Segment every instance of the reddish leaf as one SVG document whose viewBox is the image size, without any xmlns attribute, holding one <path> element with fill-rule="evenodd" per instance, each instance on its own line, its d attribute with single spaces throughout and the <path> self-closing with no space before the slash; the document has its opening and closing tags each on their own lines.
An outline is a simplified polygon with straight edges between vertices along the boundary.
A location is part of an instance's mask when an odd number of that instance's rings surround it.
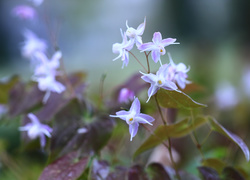
<svg viewBox="0 0 250 180">
<path fill-rule="evenodd" d="M 76 152 L 72 152 L 62 157 L 46 167 L 43 171 L 39 179 L 40 180 L 76 180 L 83 172 L 85 168 L 88 161 L 88 158 L 86 157 L 79 159 L 78 158 L 78 153 Z"/>
<path fill-rule="evenodd" d="M 219 174 L 213 169 L 208 167 L 202 166 L 204 167 L 198 167 L 198 169 L 204 180 L 220 180 Z"/>
</svg>

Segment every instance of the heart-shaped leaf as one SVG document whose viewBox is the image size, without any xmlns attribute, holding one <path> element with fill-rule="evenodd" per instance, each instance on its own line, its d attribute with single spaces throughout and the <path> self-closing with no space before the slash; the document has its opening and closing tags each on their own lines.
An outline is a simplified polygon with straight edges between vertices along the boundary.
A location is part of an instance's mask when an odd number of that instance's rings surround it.
<svg viewBox="0 0 250 180">
<path fill-rule="evenodd" d="M 43 171 L 39 179 L 40 180 L 60 180 L 64 179 L 71 180 L 76 180 L 83 172 L 86 166 L 88 161 L 88 157 L 80 158 L 79 160 L 78 155 L 78 153 L 76 152 L 72 152 L 70 153 L 65 155 L 46 167 Z"/>
<path fill-rule="evenodd" d="M 184 93 L 180 91 L 172 91 L 161 89 L 157 92 L 157 99 L 160 105 L 161 106 L 165 108 L 189 109 L 198 108 L 207 107 L 206 105 L 199 103 L 195 101 L 190 97 Z"/>
<path fill-rule="evenodd" d="M 233 142 L 240 147 L 245 156 L 246 160 L 249 161 L 250 155 L 249 149 L 242 139 L 238 136 L 234 134 L 227 130 L 212 117 L 210 117 L 208 118 L 212 129 L 217 132 L 225 136 L 231 140 Z"/>
</svg>

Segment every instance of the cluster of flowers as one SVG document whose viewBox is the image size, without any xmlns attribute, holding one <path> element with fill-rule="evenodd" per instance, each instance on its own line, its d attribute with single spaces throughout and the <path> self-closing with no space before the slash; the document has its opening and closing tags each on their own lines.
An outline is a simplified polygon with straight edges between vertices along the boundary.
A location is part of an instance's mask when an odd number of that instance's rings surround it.
<svg viewBox="0 0 250 180">
<path fill-rule="evenodd" d="M 24 36 L 25 40 L 22 46 L 21 52 L 24 57 L 31 61 L 31 63 L 34 67 L 34 74 L 31 79 L 38 83 L 38 88 L 42 91 L 46 92 L 42 102 L 45 104 L 50 96 L 51 92 L 62 93 L 67 88 L 63 84 L 56 80 L 56 77 L 61 73 L 57 70 L 60 66 L 60 60 L 63 54 L 59 51 L 55 52 L 51 59 L 48 58 L 47 53 L 47 45 L 45 41 L 37 37 L 33 32 L 29 30 L 24 30 Z M 40 141 L 41 147 L 45 147 L 46 143 L 46 136 L 51 137 L 52 128 L 47 125 L 40 123 L 38 118 L 32 113 L 30 113 L 26 116 L 32 121 L 24 126 L 19 127 L 19 131 L 27 131 L 28 137 L 31 139 L 35 139 L 39 137 Z M 12 13 L 16 16 L 22 19 L 29 20 L 34 20 L 36 16 L 36 11 L 33 7 L 25 5 L 19 5 L 12 10 Z M 42 4 L 43 0 L 31 0 L 36 7 Z"/>
<path fill-rule="evenodd" d="M 162 36 L 160 32 L 154 32 L 152 42 L 144 43 L 142 41 L 142 37 L 141 37 L 144 32 L 146 24 L 146 17 L 143 23 L 139 25 L 137 29 L 128 26 L 128 24 L 126 21 L 127 30 L 124 32 L 120 29 L 123 41 L 120 43 L 114 43 L 112 49 L 113 53 L 120 54 L 114 59 L 114 61 L 120 58 L 123 62 L 122 68 L 128 65 L 129 61 L 129 54 L 135 43 L 140 52 L 144 52 L 148 51 L 148 55 L 151 53 L 152 60 L 156 63 L 159 61 L 161 66 L 158 71 L 154 74 L 149 72 L 147 73 L 139 72 L 143 75 L 141 77 L 145 82 L 150 83 L 151 87 L 148 90 L 148 98 L 146 102 L 148 102 L 153 95 L 155 95 L 160 88 L 167 89 L 165 90 L 179 91 L 178 88 L 184 89 L 189 82 L 186 77 L 188 77 L 187 72 L 191 69 L 182 63 L 176 64 L 173 61 L 169 53 L 168 54 L 170 60 L 170 64 L 162 64 L 161 56 L 166 54 L 165 47 L 174 44 L 179 44 L 174 38 L 170 38 L 162 39 Z M 129 126 L 129 131 L 131 135 L 130 139 L 132 142 L 133 137 L 137 134 L 139 123 L 148 124 L 152 125 L 151 122 L 153 122 L 154 118 L 148 115 L 140 113 L 140 103 L 139 99 L 135 97 L 133 102 L 129 111 L 122 110 L 117 112 L 116 111 L 116 115 L 109 115 L 112 117 L 116 117 L 126 121 Z M 121 97 L 125 103 L 125 94 L 127 94 L 127 98 L 131 100 L 131 95 L 132 93 L 127 90 L 122 89 L 123 92 L 121 92 L 119 98 Z"/>
</svg>

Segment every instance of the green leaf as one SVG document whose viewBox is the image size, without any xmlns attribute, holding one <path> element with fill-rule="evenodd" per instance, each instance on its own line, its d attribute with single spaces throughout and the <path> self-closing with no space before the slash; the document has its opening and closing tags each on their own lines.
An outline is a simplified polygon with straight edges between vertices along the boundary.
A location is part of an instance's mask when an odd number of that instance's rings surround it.
<svg viewBox="0 0 250 180">
<path fill-rule="evenodd" d="M 19 81 L 19 77 L 17 76 L 13 76 L 13 77 L 8 80 L 9 81 L 4 82 L 0 82 L 0 104 L 7 104 L 9 99 L 9 93 L 12 88 L 12 86 L 13 88 L 18 81 Z"/>
<path fill-rule="evenodd" d="M 219 172 L 220 174 L 226 165 L 224 162 L 219 159 L 211 158 L 207 159 L 206 159 L 202 161 L 202 165 L 204 166 L 213 168 L 213 169 L 217 170 L 218 174 Z"/>
<path fill-rule="evenodd" d="M 80 158 L 78 157 L 79 153 L 75 152 L 70 152 L 72 153 L 67 154 L 54 162 L 46 167 L 43 171 L 39 179 L 40 180 L 60 180 L 64 179 L 71 180 L 75 180 L 81 175 L 85 168 L 88 161 L 88 157 Z"/>
<path fill-rule="evenodd" d="M 233 142 L 240 147 L 245 156 L 246 160 L 249 161 L 250 155 L 249 149 L 242 139 L 238 136 L 234 134 L 227 130 L 212 117 L 210 117 L 208 118 L 211 126 L 213 130 L 225 136 L 231 140 Z"/>
<path fill-rule="evenodd" d="M 172 91 L 161 89 L 160 89 L 157 94 L 157 99 L 160 105 L 161 106 L 165 108 L 174 108 L 185 109 L 189 109 L 198 108 L 207 107 L 206 105 L 199 103 L 195 101 L 190 97 L 184 93 L 180 91 Z"/>
<path fill-rule="evenodd" d="M 150 149 L 160 144 L 169 138 L 177 138 L 182 137 L 187 135 L 195 129 L 207 122 L 207 118 L 205 117 L 198 117 L 194 119 L 194 123 L 192 124 L 189 118 L 187 118 L 175 124 L 169 125 L 167 126 L 163 125 L 159 125 L 155 131 L 154 130 L 154 135 L 152 135 L 138 148 L 134 154 L 134 158 L 138 155 L 145 151 Z"/>
<path fill-rule="evenodd" d="M 155 180 L 163 179 L 166 180 L 171 180 L 170 176 L 163 166 L 161 164 L 157 163 L 153 163 L 149 165 L 148 164 L 147 171 L 149 175 L 150 179 Z"/>
</svg>

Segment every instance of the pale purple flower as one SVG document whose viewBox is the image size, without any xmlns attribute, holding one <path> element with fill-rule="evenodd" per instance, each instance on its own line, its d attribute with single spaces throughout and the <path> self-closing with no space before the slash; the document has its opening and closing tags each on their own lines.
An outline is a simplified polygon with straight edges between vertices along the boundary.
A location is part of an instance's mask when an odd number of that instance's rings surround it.
<svg viewBox="0 0 250 180">
<path fill-rule="evenodd" d="M 106 179 L 110 171 L 110 169 L 108 165 L 106 164 L 101 163 L 103 162 L 97 162 L 99 161 L 95 159 L 93 160 L 93 164 L 92 168 L 93 172 L 96 176 L 96 180 L 102 180 Z"/>
<path fill-rule="evenodd" d="M 158 71 L 154 74 L 151 73 L 147 74 L 140 72 L 140 73 L 144 75 L 141 78 L 145 81 L 151 84 L 151 85 L 148 91 L 148 100 L 145 102 L 148 102 L 153 95 L 161 88 L 168 90 L 177 90 L 177 88 L 176 84 L 169 79 L 169 66 L 170 65 L 166 64 L 162 66 L 161 66 Z"/>
<path fill-rule="evenodd" d="M 5 114 L 7 113 L 8 109 L 8 107 L 6 105 L 2 104 L 0 104 L 0 118 Z"/>
<path fill-rule="evenodd" d="M 37 65 L 34 72 L 34 75 L 45 75 L 53 73 L 50 71 L 55 71 L 53 72 L 55 75 L 57 74 L 56 69 L 60 67 L 60 60 L 62 56 L 62 55 L 61 51 L 56 51 L 58 52 L 55 52 L 51 59 L 48 59 L 48 58 L 44 53 L 40 52 L 36 52 L 34 56 L 35 60 L 37 61 Z"/>
<path fill-rule="evenodd" d="M 46 93 L 43 99 L 43 103 L 46 103 L 49 97 L 51 92 L 62 93 L 66 89 L 64 85 L 56 80 L 56 76 L 60 74 L 59 73 L 57 70 L 57 69 L 60 65 L 60 61 L 59 61 L 62 56 L 61 52 L 59 51 L 58 51 L 52 56 L 51 60 L 48 59 L 46 55 L 40 52 L 35 53 L 35 57 L 38 62 L 38 63 L 35 68 L 33 79 L 34 81 L 38 82 L 38 88 L 42 91 L 46 91 Z"/>
<path fill-rule="evenodd" d="M 130 141 L 132 141 L 133 138 L 137 133 L 139 125 L 139 123 L 145 124 L 149 124 L 152 125 L 151 122 L 153 122 L 155 119 L 152 117 L 146 114 L 140 113 L 140 101 L 137 99 L 139 98 L 135 98 L 131 106 L 129 111 L 122 110 L 117 112 L 116 111 L 116 115 L 110 115 L 110 117 L 116 117 L 121 119 L 125 121 L 129 126 L 129 131 L 131 135 Z"/>
<path fill-rule="evenodd" d="M 221 83 L 216 87 L 215 98 L 216 105 L 221 109 L 229 109 L 237 105 L 239 101 L 239 96 L 238 98 L 237 92 L 234 86 L 227 82 L 222 82 L 224 83 Z"/>
<path fill-rule="evenodd" d="M 174 42 L 177 40 L 172 38 L 162 39 L 162 36 L 160 32 L 155 32 L 153 36 L 152 42 L 142 44 L 138 49 L 142 51 L 151 51 L 151 55 L 154 62 L 157 63 L 159 60 L 161 64 L 162 65 L 161 61 L 160 56 L 165 54 L 166 52 L 165 47 L 170 45 L 173 44 L 179 44 L 178 42 Z"/>
<path fill-rule="evenodd" d="M 23 44 L 21 51 L 23 56 L 27 58 L 33 58 L 34 54 L 37 52 L 42 52 L 44 53 L 47 49 L 47 45 L 44 40 L 41 39 L 36 36 L 33 32 L 29 30 L 25 30 L 24 32 L 25 42 Z"/>
<path fill-rule="evenodd" d="M 127 88 L 122 88 L 119 93 L 118 100 L 119 103 L 128 103 L 128 102 L 133 100 L 135 95 L 133 91 Z"/>
<path fill-rule="evenodd" d="M 35 140 L 38 136 L 40 139 L 40 143 L 42 148 L 45 147 L 46 141 L 46 136 L 50 138 L 51 136 L 52 128 L 47 125 L 40 123 L 39 119 L 32 113 L 30 113 L 29 112 L 28 117 L 31 121 L 32 122 L 28 123 L 24 126 L 19 127 L 19 130 L 22 131 L 27 131 L 28 137 L 33 140 L 34 138 Z"/>
<path fill-rule="evenodd" d="M 132 28 L 134 27 L 129 27 L 128 25 L 128 21 L 126 21 L 126 28 L 127 26 L 126 35 L 134 42 L 132 43 L 136 43 L 136 46 L 139 47 L 142 43 L 142 37 L 141 37 L 144 32 L 146 24 L 146 16 L 144 19 L 144 22 L 140 24 L 137 28 L 137 29 Z"/>
<path fill-rule="evenodd" d="M 170 59 L 169 74 L 169 79 L 176 83 L 181 89 L 184 89 L 186 86 L 186 84 L 190 84 L 192 82 L 185 79 L 188 77 L 187 73 L 190 69 L 190 67 L 186 68 L 188 67 L 183 63 L 175 64 L 172 59 L 170 53 L 168 53 L 169 59 Z"/>
<path fill-rule="evenodd" d="M 121 29 L 121 33 L 123 40 L 123 42 L 121 43 L 117 43 L 113 44 L 112 49 L 113 53 L 118 54 L 120 54 L 114 59 L 112 60 L 114 61 L 118 59 L 119 59 L 120 57 L 123 62 L 122 68 L 125 66 L 123 65 L 127 66 L 129 62 L 129 54 L 128 50 L 129 52 L 133 47 L 133 43 L 130 39 L 128 42 L 127 37 L 125 32 L 123 33 Z"/>
<path fill-rule="evenodd" d="M 43 0 L 28 0 L 32 2 L 34 2 L 32 3 L 36 6 L 40 6 L 43 2 Z"/>
<path fill-rule="evenodd" d="M 25 19 L 32 20 L 36 17 L 36 13 L 35 9 L 29 6 L 25 5 L 19 5 L 12 9 L 12 13 L 13 15 L 18 17 L 22 19 Z"/>
</svg>

